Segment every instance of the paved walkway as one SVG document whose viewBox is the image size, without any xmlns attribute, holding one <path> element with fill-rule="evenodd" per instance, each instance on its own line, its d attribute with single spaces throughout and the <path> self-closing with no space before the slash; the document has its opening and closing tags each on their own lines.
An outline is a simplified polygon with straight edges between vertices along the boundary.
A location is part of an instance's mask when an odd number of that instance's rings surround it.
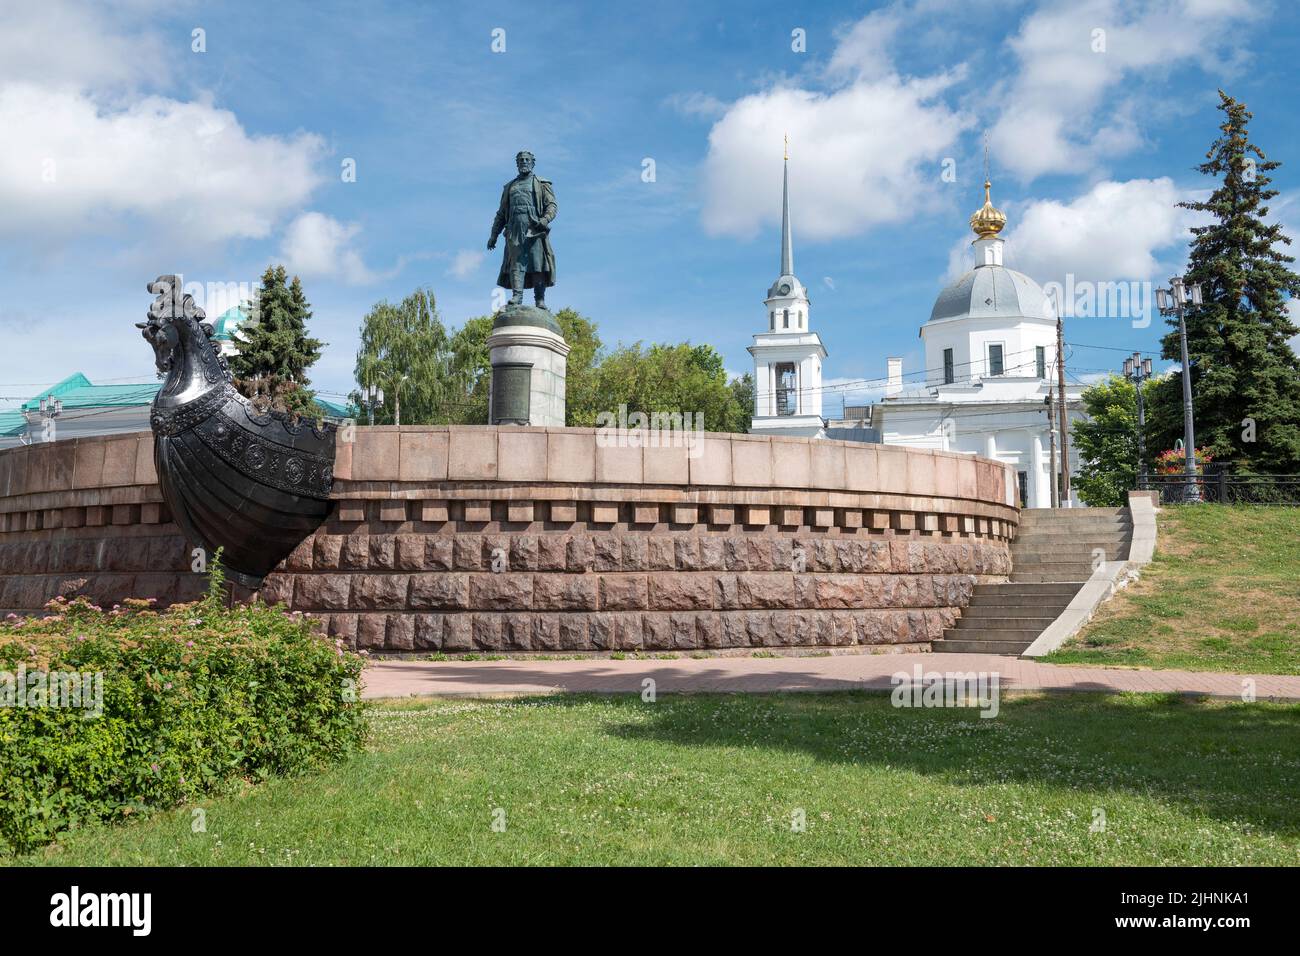
<svg viewBox="0 0 1300 956">
<path fill-rule="evenodd" d="M 1063 666 L 986 654 L 892 654 L 819 657 L 725 658 L 658 660 L 530 660 L 425 662 L 411 661 L 376 661 L 365 668 L 363 697 L 375 698 L 417 695 L 483 696 L 561 692 L 641 692 L 643 678 L 654 678 L 657 693 L 815 691 L 862 689 L 890 690 L 892 675 L 900 671 L 911 675 L 918 664 L 927 672 L 998 672 L 1002 689 L 1020 691 L 1172 692 L 1220 697 L 1241 698 L 1245 680 L 1253 680 L 1256 699 L 1300 700 L 1300 676 L 1244 675 L 1166 670 L 1144 670 Z"/>
</svg>

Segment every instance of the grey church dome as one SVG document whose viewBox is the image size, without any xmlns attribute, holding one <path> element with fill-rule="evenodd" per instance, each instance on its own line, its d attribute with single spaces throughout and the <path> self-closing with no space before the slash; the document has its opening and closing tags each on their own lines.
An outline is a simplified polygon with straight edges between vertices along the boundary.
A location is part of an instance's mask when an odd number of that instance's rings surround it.
<svg viewBox="0 0 1300 956">
<path fill-rule="evenodd" d="M 1050 302 L 1039 285 L 1026 275 L 999 265 L 988 264 L 972 269 L 943 289 L 933 307 L 929 321 L 934 321 L 961 317 L 1025 317 L 1055 320 L 1055 315 Z"/>
</svg>

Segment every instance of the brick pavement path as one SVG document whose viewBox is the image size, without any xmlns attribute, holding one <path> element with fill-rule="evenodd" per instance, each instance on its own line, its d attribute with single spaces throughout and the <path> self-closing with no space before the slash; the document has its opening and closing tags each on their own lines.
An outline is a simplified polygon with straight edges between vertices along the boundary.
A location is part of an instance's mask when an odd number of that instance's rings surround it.
<svg viewBox="0 0 1300 956">
<path fill-rule="evenodd" d="M 378 661 L 366 666 L 363 697 L 378 698 L 418 695 L 483 696 L 561 692 L 641 692 L 643 678 L 654 678 L 657 693 L 694 692 L 725 692 L 826 691 L 859 689 L 890 690 L 892 674 L 902 671 L 910 676 L 918 663 L 925 672 L 998 672 L 1002 690 L 1031 691 L 1167 692 L 1241 698 L 1245 680 L 1253 680 L 1256 699 L 1300 700 L 1300 676 L 1248 675 L 1181 671 L 1062 666 L 987 654 L 890 654 L 813 657 L 675 659 L 671 660 L 528 660 L 431 662 L 409 661 Z"/>
</svg>

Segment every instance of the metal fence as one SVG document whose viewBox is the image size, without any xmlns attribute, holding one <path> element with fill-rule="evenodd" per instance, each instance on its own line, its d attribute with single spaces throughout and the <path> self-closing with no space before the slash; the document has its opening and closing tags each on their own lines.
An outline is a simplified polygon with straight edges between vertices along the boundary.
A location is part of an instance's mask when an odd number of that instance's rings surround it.
<svg viewBox="0 0 1300 956">
<path fill-rule="evenodd" d="M 1161 504 L 1171 504 L 1194 500 L 1211 503 L 1300 506 L 1300 475 L 1238 475 L 1221 468 L 1189 479 L 1184 475 L 1152 475 L 1138 481 L 1139 489 L 1159 491 Z"/>
</svg>

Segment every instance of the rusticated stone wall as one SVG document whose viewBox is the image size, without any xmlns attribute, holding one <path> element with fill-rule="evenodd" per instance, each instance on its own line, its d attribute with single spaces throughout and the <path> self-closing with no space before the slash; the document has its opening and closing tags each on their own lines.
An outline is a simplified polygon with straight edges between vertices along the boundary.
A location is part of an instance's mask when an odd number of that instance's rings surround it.
<svg viewBox="0 0 1300 956">
<path fill-rule="evenodd" d="M 327 632 L 375 652 L 694 650 L 746 647 L 928 647 L 959 614 L 979 580 L 1005 580 L 1017 518 L 1007 466 L 966 456 L 845 443 L 744 436 L 710 436 L 694 458 L 686 448 L 604 447 L 591 429 L 433 428 L 359 428 L 337 455 L 334 513 L 267 581 L 263 597 L 320 618 Z M 104 602 L 149 595 L 165 603 L 201 594 L 204 579 L 190 570 L 190 553 L 159 500 L 146 435 L 80 440 L 0 453 L 0 608 L 32 612 L 55 594 L 87 593 Z"/>
</svg>

